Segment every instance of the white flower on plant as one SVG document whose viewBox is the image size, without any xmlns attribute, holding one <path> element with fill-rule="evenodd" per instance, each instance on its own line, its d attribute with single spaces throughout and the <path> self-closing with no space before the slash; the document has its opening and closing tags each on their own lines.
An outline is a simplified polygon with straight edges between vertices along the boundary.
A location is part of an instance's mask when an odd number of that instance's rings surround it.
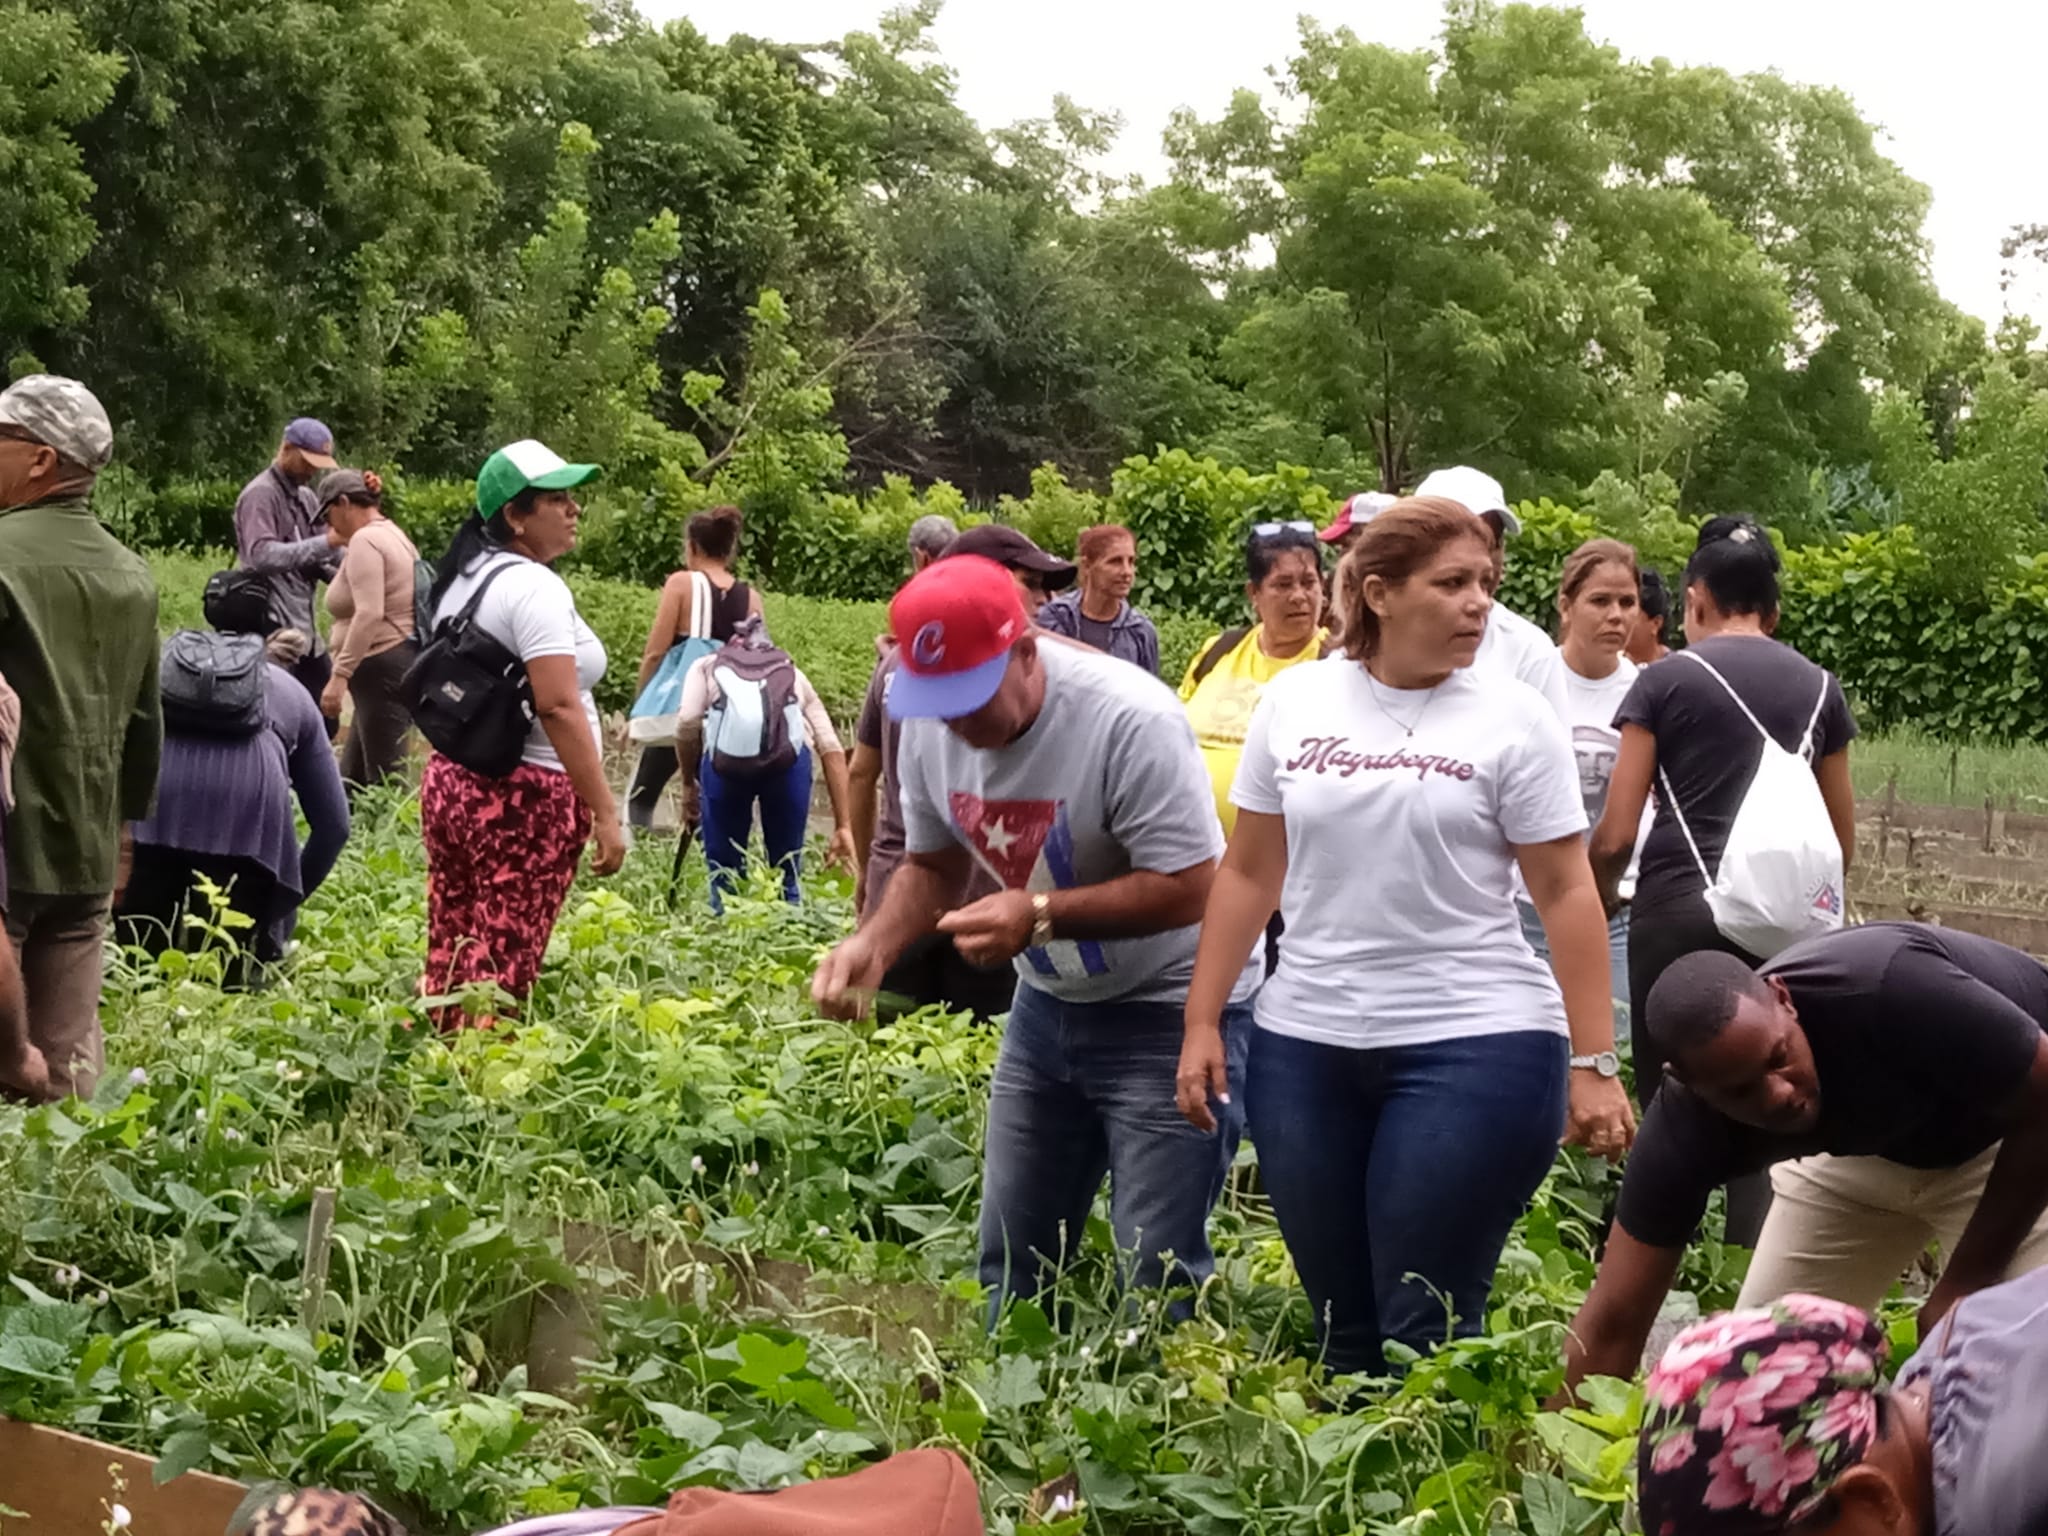
<svg viewBox="0 0 2048 1536">
<path fill-rule="evenodd" d="M 302 1080 L 304 1076 L 303 1071 L 287 1059 L 280 1058 L 275 1065 L 276 1074 L 281 1081 L 294 1082 Z"/>
<path fill-rule="evenodd" d="M 1079 1358 L 1084 1362 L 1092 1359 L 1092 1348 L 1084 1343 L 1079 1350 Z"/>
<path fill-rule="evenodd" d="M 821 1238 L 831 1236 L 831 1230 L 829 1225 L 821 1224 L 816 1227 L 816 1235 Z"/>
<path fill-rule="evenodd" d="M 703 1158 L 699 1155 L 694 1155 L 691 1160 L 691 1169 L 693 1173 L 701 1175 L 705 1172 L 706 1166 Z"/>
<path fill-rule="evenodd" d="M 96 1305 L 104 1306 L 110 1302 L 110 1296 L 107 1290 L 99 1289 L 94 1294 L 93 1300 Z"/>
<path fill-rule="evenodd" d="M 760 1166 L 758 1162 L 750 1160 L 744 1167 L 744 1173 L 750 1177 L 755 1177 L 759 1175 L 760 1171 Z"/>
<path fill-rule="evenodd" d="M 117 1528 L 125 1529 L 131 1526 L 133 1518 L 131 1512 L 124 1504 L 115 1503 L 110 1506 L 109 1512 L 111 1525 Z"/>
<path fill-rule="evenodd" d="M 127 1076 L 131 1085 L 139 1087 L 147 1085 L 149 1081 L 149 1076 L 145 1068 L 136 1065 Z"/>
<path fill-rule="evenodd" d="M 241 1133 L 233 1127 L 229 1127 L 223 1130 L 223 1139 L 229 1143 L 239 1143 L 243 1138 Z"/>
<path fill-rule="evenodd" d="M 1048 1507 L 1047 1513 L 1053 1516 L 1064 1516 L 1072 1513 L 1078 1508 L 1075 1493 L 1063 1491 L 1053 1497 Z"/>
<path fill-rule="evenodd" d="M 195 1123 L 204 1124 L 207 1119 L 207 1111 L 202 1106 L 194 1111 L 194 1117 Z"/>
<path fill-rule="evenodd" d="M 1119 1340 L 1121 1347 L 1127 1349 L 1135 1347 L 1138 1343 L 1140 1338 L 1140 1330 L 1134 1327 L 1127 1330 Z"/>
<path fill-rule="evenodd" d="M 60 1286 L 68 1289 L 76 1286 L 81 1278 L 81 1271 L 75 1266 L 67 1264 L 59 1267 L 55 1272 L 54 1278 L 56 1283 Z"/>
</svg>

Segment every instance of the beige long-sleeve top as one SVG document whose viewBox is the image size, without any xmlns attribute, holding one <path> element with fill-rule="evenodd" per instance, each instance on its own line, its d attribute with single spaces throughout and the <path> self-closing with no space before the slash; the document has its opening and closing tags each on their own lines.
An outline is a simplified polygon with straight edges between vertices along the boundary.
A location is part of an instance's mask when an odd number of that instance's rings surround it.
<svg viewBox="0 0 2048 1536">
<path fill-rule="evenodd" d="M 825 707 L 811 682 L 800 668 L 795 670 L 797 702 L 802 713 L 805 738 L 813 751 L 820 754 L 844 753 L 844 746 Z M 697 660 L 686 673 L 677 713 L 678 725 L 702 720 L 718 699 L 720 691 L 712 671 L 718 655 L 714 652 Z"/>
<path fill-rule="evenodd" d="M 396 524 L 381 516 L 360 529 L 350 540 L 337 575 L 327 590 L 327 603 L 334 622 L 329 637 L 335 676 L 349 678 L 364 658 L 387 651 L 413 637 L 416 548 Z"/>
</svg>

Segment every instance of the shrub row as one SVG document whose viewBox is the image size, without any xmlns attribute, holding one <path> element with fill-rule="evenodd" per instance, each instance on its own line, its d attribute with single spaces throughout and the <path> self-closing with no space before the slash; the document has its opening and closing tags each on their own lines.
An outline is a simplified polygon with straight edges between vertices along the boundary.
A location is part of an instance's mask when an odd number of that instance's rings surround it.
<svg viewBox="0 0 2048 1536">
<path fill-rule="evenodd" d="M 1976 598 L 1947 594 L 1909 527 L 1787 551 L 1782 637 L 1840 675 L 1867 727 L 1913 726 L 1948 739 L 2048 740 L 2035 654 L 2048 654 L 2048 556 L 2015 565 L 2010 580 Z M 1125 462 L 1106 496 L 1071 487 L 1050 467 L 1035 476 L 1030 497 L 1004 500 L 995 513 L 1050 549 L 1070 555 L 1080 527 L 1107 520 L 1131 527 L 1139 545 L 1139 580 L 1133 599 L 1160 624 L 1164 669 L 1173 682 L 1203 636 L 1244 617 L 1242 546 L 1250 526 L 1263 521 L 1326 523 L 1334 510 L 1329 493 L 1296 467 L 1256 475 L 1176 450 Z M 881 605 L 901 581 L 907 530 L 918 516 L 937 511 L 964 525 L 980 520 L 948 485 L 920 491 L 895 478 L 865 497 L 833 496 L 779 511 L 773 538 L 751 523 L 746 566 L 769 593 L 771 625 L 842 717 L 857 705 L 885 619 Z M 658 583 L 674 566 L 684 519 L 704 503 L 701 491 L 681 485 L 636 500 L 598 502 L 566 571 L 612 656 L 602 702 L 614 710 L 627 706 Z M 190 483 L 148 494 L 130 478 L 103 485 L 99 506 L 112 524 L 138 545 L 160 549 L 169 612 L 189 597 L 192 620 L 205 571 L 223 562 L 194 552 L 230 542 L 233 486 Z M 1524 531 L 1511 544 L 1501 600 L 1552 629 L 1558 571 L 1572 548 L 1606 530 L 1590 515 L 1541 500 L 1520 505 Z M 424 551 L 442 549 L 471 502 L 466 484 L 393 480 L 390 509 Z M 1670 517 L 1626 532 L 1674 584 L 1692 539 L 1691 525 Z M 217 535 L 195 543 L 192 527 Z"/>
</svg>

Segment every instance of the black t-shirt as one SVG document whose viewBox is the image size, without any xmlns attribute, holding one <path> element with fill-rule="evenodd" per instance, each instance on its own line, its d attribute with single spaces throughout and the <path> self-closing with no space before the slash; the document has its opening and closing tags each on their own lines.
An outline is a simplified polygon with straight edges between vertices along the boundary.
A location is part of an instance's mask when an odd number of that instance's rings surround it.
<svg viewBox="0 0 2048 1536">
<path fill-rule="evenodd" d="M 1762 757 L 1762 738 L 1727 690 L 1699 664 L 1676 652 L 1642 669 L 1616 714 L 1614 725 L 1638 724 L 1654 734 L 1659 775 L 1652 783 L 1658 802 L 1653 826 L 1642 850 L 1633 905 L 1637 912 L 1696 897 L 1706 884 L 1663 790 L 1667 778 L 1708 869 L 1717 869 L 1733 821 Z M 1782 747 L 1797 752 L 1818 702 L 1813 761 L 1845 749 L 1858 731 L 1835 678 L 1788 646 L 1762 636 L 1719 636 L 1704 640 L 1691 649 L 1714 667 Z"/>
<path fill-rule="evenodd" d="M 1644 1118 L 1625 1172 L 1616 1216 L 1627 1233 L 1652 1246 L 1682 1247 L 1704 1214 L 1710 1192 L 1733 1177 L 1814 1153 L 1880 1156 L 1914 1169 L 1953 1169 L 2002 1138 L 2048 1022 L 2048 967 L 2017 950 L 1977 936 L 1910 923 L 1877 923 L 1824 935 L 1793 946 L 1760 969 L 1785 981 L 1814 1057 L 1821 1108 L 1813 1130 L 1790 1138 L 1738 1123 L 1713 1110 L 1676 1079 L 1667 1078 Z"/>
</svg>

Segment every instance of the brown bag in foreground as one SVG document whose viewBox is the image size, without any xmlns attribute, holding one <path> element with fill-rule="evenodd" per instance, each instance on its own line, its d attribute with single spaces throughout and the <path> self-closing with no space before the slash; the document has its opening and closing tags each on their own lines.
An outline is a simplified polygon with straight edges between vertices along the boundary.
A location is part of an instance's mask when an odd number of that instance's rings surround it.
<svg viewBox="0 0 2048 1536">
<path fill-rule="evenodd" d="M 964 1462 L 953 1452 L 935 1447 L 904 1452 L 857 1472 L 770 1493 L 736 1493 L 696 1486 L 675 1492 L 664 1513 L 622 1526 L 611 1536 L 986 1536 L 976 1485 Z"/>
</svg>

